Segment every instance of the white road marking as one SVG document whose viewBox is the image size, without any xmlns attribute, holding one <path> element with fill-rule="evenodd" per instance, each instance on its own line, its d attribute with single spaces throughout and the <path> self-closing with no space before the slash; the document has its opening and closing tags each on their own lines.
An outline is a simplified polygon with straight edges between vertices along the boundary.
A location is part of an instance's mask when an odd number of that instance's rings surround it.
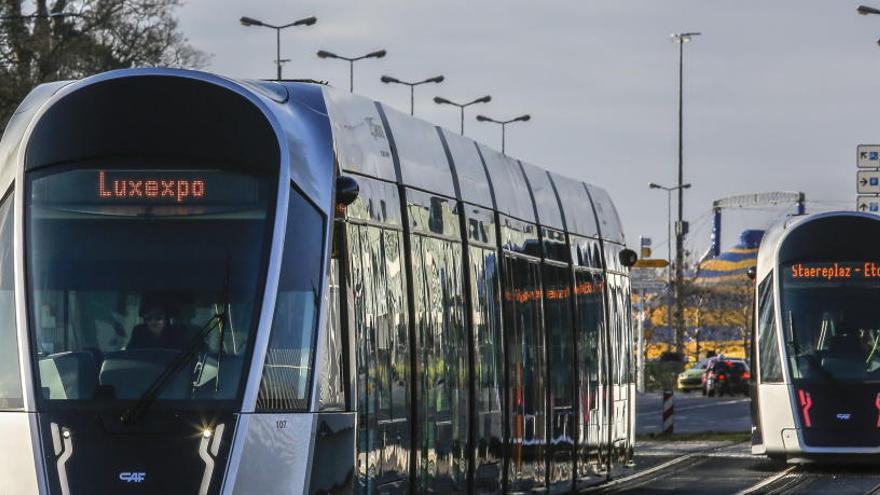
<svg viewBox="0 0 880 495">
<path fill-rule="evenodd" d="M 795 465 L 775 474 L 748 488 L 736 493 L 736 495 L 750 495 L 758 492 L 763 488 L 785 477 L 799 466 Z"/>
</svg>

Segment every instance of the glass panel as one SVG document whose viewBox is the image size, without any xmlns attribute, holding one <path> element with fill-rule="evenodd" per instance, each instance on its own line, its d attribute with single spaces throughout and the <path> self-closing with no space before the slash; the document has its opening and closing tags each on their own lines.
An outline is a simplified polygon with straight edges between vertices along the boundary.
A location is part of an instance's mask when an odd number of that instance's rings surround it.
<svg viewBox="0 0 880 495">
<path fill-rule="evenodd" d="M 402 235 L 394 231 L 350 224 L 347 229 L 349 246 L 349 277 L 353 299 L 352 315 L 356 334 L 358 407 L 358 455 L 357 459 L 358 489 L 359 493 L 374 493 L 378 485 L 407 479 L 410 444 L 409 408 L 410 360 L 405 295 L 403 288 Z"/>
<path fill-rule="evenodd" d="M 545 226 L 557 229 L 564 229 L 563 219 L 557 199 L 556 194 L 550 181 L 547 171 L 526 163 L 521 162 L 525 173 L 528 179 L 534 201 L 537 208 L 538 222 Z"/>
<path fill-rule="evenodd" d="M 331 258 L 329 266 L 328 294 L 325 300 L 327 315 L 327 332 L 326 337 L 322 343 L 324 357 L 319 375 L 318 411 L 342 411 L 346 408 L 343 380 L 343 344 L 342 340 L 344 334 L 342 326 L 340 305 L 339 266 L 339 259 Z"/>
<path fill-rule="evenodd" d="M 13 242 L 14 237 L 13 224 L 13 195 L 9 194 L 0 206 L 0 409 L 21 409 L 23 405 L 15 312 Z"/>
<path fill-rule="evenodd" d="M 578 419 L 578 451 L 577 478 L 584 478 L 591 475 L 590 465 L 597 466 L 599 462 L 599 426 L 601 419 L 601 397 L 598 393 L 602 369 L 600 361 L 600 339 L 604 326 L 604 317 L 601 282 L 601 277 L 586 271 L 575 271 L 575 292 L 578 311 L 578 326 L 576 331 L 577 345 L 577 361 L 580 408 L 580 415 Z"/>
<path fill-rule="evenodd" d="M 384 126 L 374 101 L 345 91 L 324 87 L 323 91 L 330 122 L 333 129 L 336 157 L 342 170 L 354 172 L 394 182 L 396 177 L 389 141 L 386 135 Z"/>
<path fill-rule="evenodd" d="M 483 164 L 474 141 L 444 128 L 443 133 L 446 139 L 454 164 L 460 186 L 461 200 L 467 202 L 476 204 L 486 208 L 493 208 L 492 193 Z"/>
<path fill-rule="evenodd" d="M 256 407 L 256 411 L 304 411 L 308 409 L 315 332 L 319 297 L 322 285 L 323 247 L 324 219 L 313 206 L 293 188 L 291 188 L 280 276 L 267 352 Z"/>
<path fill-rule="evenodd" d="M 516 161 L 496 151 L 481 145 L 480 148 L 494 189 L 497 209 L 500 212 L 527 222 L 535 222 L 535 215 L 530 193 L 519 165 Z"/>
<path fill-rule="evenodd" d="M 778 348 L 777 333 L 775 322 L 775 310 L 772 271 L 760 285 L 758 290 L 759 334 L 759 349 L 760 373 L 761 381 L 765 383 L 781 383 L 783 379 L 781 365 L 781 361 Z"/>
<path fill-rule="evenodd" d="M 419 437 L 418 482 L 417 492 L 457 493 L 466 491 L 468 423 L 468 385 L 467 336 L 465 331 L 461 271 L 461 246 L 455 243 L 434 238 L 413 236 L 411 242 L 413 257 L 413 294 L 415 305 L 419 357 L 419 372 L 417 394 L 417 420 L 421 430 Z"/>
<path fill-rule="evenodd" d="M 212 170 L 95 170 L 81 169 L 31 177 L 27 202 L 29 302 L 41 397 L 59 407 L 72 400 L 102 401 L 139 398 L 166 368 L 178 368 L 159 395 L 159 399 L 215 400 L 236 398 L 242 378 L 243 365 L 256 324 L 260 276 L 265 268 L 266 240 L 270 234 L 269 205 L 274 204 L 271 181 L 250 175 Z M 172 365 L 178 356 L 195 353 L 194 362 Z"/>
<path fill-rule="evenodd" d="M 543 268 L 544 286 L 544 319 L 549 349 L 551 417 L 550 444 L 552 451 L 550 457 L 550 478 L 553 489 L 567 491 L 571 489 L 573 452 L 575 432 L 574 383 L 575 368 L 573 323 L 571 313 L 571 270 L 567 267 L 552 266 L 544 264 Z"/>
<path fill-rule="evenodd" d="M 411 232 L 434 234 L 460 239 L 460 226 L 456 201 L 447 198 L 414 190 L 407 189 L 406 194 Z"/>
<path fill-rule="evenodd" d="M 503 393 L 503 347 L 498 288 L 498 261 L 497 252 L 493 250 L 470 247 L 470 258 L 471 298 L 473 310 L 472 318 L 476 351 L 475 367 L 476 409 L 475 437 L 476 441 L 475 464 L 475 491 L 485 493 L 495 493 L 501 490 L 503 447 L 503 415 L 502 411 Z"/>
<path fill-rule="evenodd" d="M 505 305 L 504 334 L 506 349 L 509 387 L 508 394 L 509 435 L 508 490 L 527 492 L 532 489 L 544 487 L 546 482 L 545 458 L 547 441 L 546 426 L 546 369 L 541 308 L 540 275 L 539 264 L 515 257 L 505 257 L 505 265 L 503 290 Z"/>
</svg>

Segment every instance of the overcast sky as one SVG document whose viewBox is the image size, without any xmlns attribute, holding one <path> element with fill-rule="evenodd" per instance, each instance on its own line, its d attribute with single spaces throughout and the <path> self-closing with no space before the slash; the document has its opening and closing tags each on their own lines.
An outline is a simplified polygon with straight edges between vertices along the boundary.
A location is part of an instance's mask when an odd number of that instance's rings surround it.
<svg viewBox="0 0 880 495">
<path fill-rule="evenodd" d="M 410 80 L 444 74 L 444 84 L 417 88 L 416 115 L 448 128 L 458 129 L 458 110 L 430 102 L 435 94 L 460 101 L 491 93 L 493 101 L 469 112 L 465 134 L 500 150 L 500 129 L 473 120 L 477 111 L 501 119 L 529 112 L 532 122 L 508 129 L 508 154 L 544 168 L 606 187 L 617 204 L 631 247 L 641 234 L 651 236 L 661 253 L 666 253 L 666 194 L 646 187 L 651 181 L 674 185 L 677 171 L 677 51 L 668 34 L 678 31 L 701 31 L 704 35 L 685 46 L 685 181 L 693 184 L 685 199 L 685 216 L 693 221 L 691 242 L 698 251 L 708 246 L 711 201 L 732 194 L 781 190 L 806 192 L 809 209 L 852 209 L 855 202 L 855 148 L 858 143 L 880 143 L 880 48 L 874 43 L 880 34 L 880 16 L 857 16 L 857 2 L 834 0 L 577 0 L 537 2 L 524 0 L 332 0 L 310 1 L 250 0 L 191 0 L 179 11 L 182 30 L 194 46 L 213 55 L 210 71 L 247 78 L 274 78 L 275 32 L 264 28 L 245 28 L 236 21 L 242 14 L 279 25 L 311 14 L 320 18 L 316 26 L 289 29 L 282 33 L 282 58 L 293 59 L 285 68 L 284 77 L 309 77 L 347 88 L 348 66 L 340 61 L 318 59 L 314 53 L 321 48 L 353 57 L 382 47 L 389 51 L 386 59 L 361 61 L 355 68 L 355 91 L 407 111 L 410 97 L 405 87 L 383 85 L 378 79 L 383 73 Z M 764 228 L 775 212 L 730 213 L 726 218 L 724 244 L 730 246 L 741 228 Z"/>
</svg>

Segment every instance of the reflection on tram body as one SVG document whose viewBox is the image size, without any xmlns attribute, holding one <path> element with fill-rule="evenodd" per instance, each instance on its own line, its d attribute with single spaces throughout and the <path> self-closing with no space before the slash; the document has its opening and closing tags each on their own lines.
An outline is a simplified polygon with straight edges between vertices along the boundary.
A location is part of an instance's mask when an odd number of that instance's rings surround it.
<svg viewBox="0 0 880 495">
<path fill-rule="evenodd" d="M 618 476 L 633 457 L 634 391 L 628 272 L 622 228 L 609 196 L 596 186 L 550 173 L 370 100 L 315 84 L 238 81 L 191 71 L 142 68 L 38 87 L 10 121 L 0 149 L 0 492 L 58 494 L 128 492 L 213 494 L 570 492 Z"/>
<path fill-rule="evenodd" d="M 752 373 L 753 403 L 753 452 L 794 463 L 820 461 L 828 458 L 870 460 L 866 454 L 880 454 L 880 315 L 874 310 L 880 283 L 876 269 L 878 265 L 873 246 L 880 233 L 880 220 L 877 216 L 846 212 L 815 215 L 789 220 L 768 232 L 760 249 L 756 279 L 756 335 L 752 343 L 757 371 Z"/>
</svg>

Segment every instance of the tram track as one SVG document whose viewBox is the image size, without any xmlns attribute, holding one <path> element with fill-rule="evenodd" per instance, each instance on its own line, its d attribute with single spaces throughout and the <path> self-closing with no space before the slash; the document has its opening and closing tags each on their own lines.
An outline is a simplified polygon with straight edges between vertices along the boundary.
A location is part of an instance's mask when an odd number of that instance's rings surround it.
<svg viewBox="0 0 880 495">
<path fill-rule="evenodd" d="M 642 487 L 652 482 L 659 481 L 676 473 L 686 471 L 719 454 L 722 450 L 738 444 L 740 442 L 728 442 L 723 444 L 700 450 L 683 454 L 644 470 L 620 478 L 614 479 L 603 485 L 587 489 L 579 493 L 588 494 L 602 494 L 623 493 L 636 488 Z"/>
</svg>

